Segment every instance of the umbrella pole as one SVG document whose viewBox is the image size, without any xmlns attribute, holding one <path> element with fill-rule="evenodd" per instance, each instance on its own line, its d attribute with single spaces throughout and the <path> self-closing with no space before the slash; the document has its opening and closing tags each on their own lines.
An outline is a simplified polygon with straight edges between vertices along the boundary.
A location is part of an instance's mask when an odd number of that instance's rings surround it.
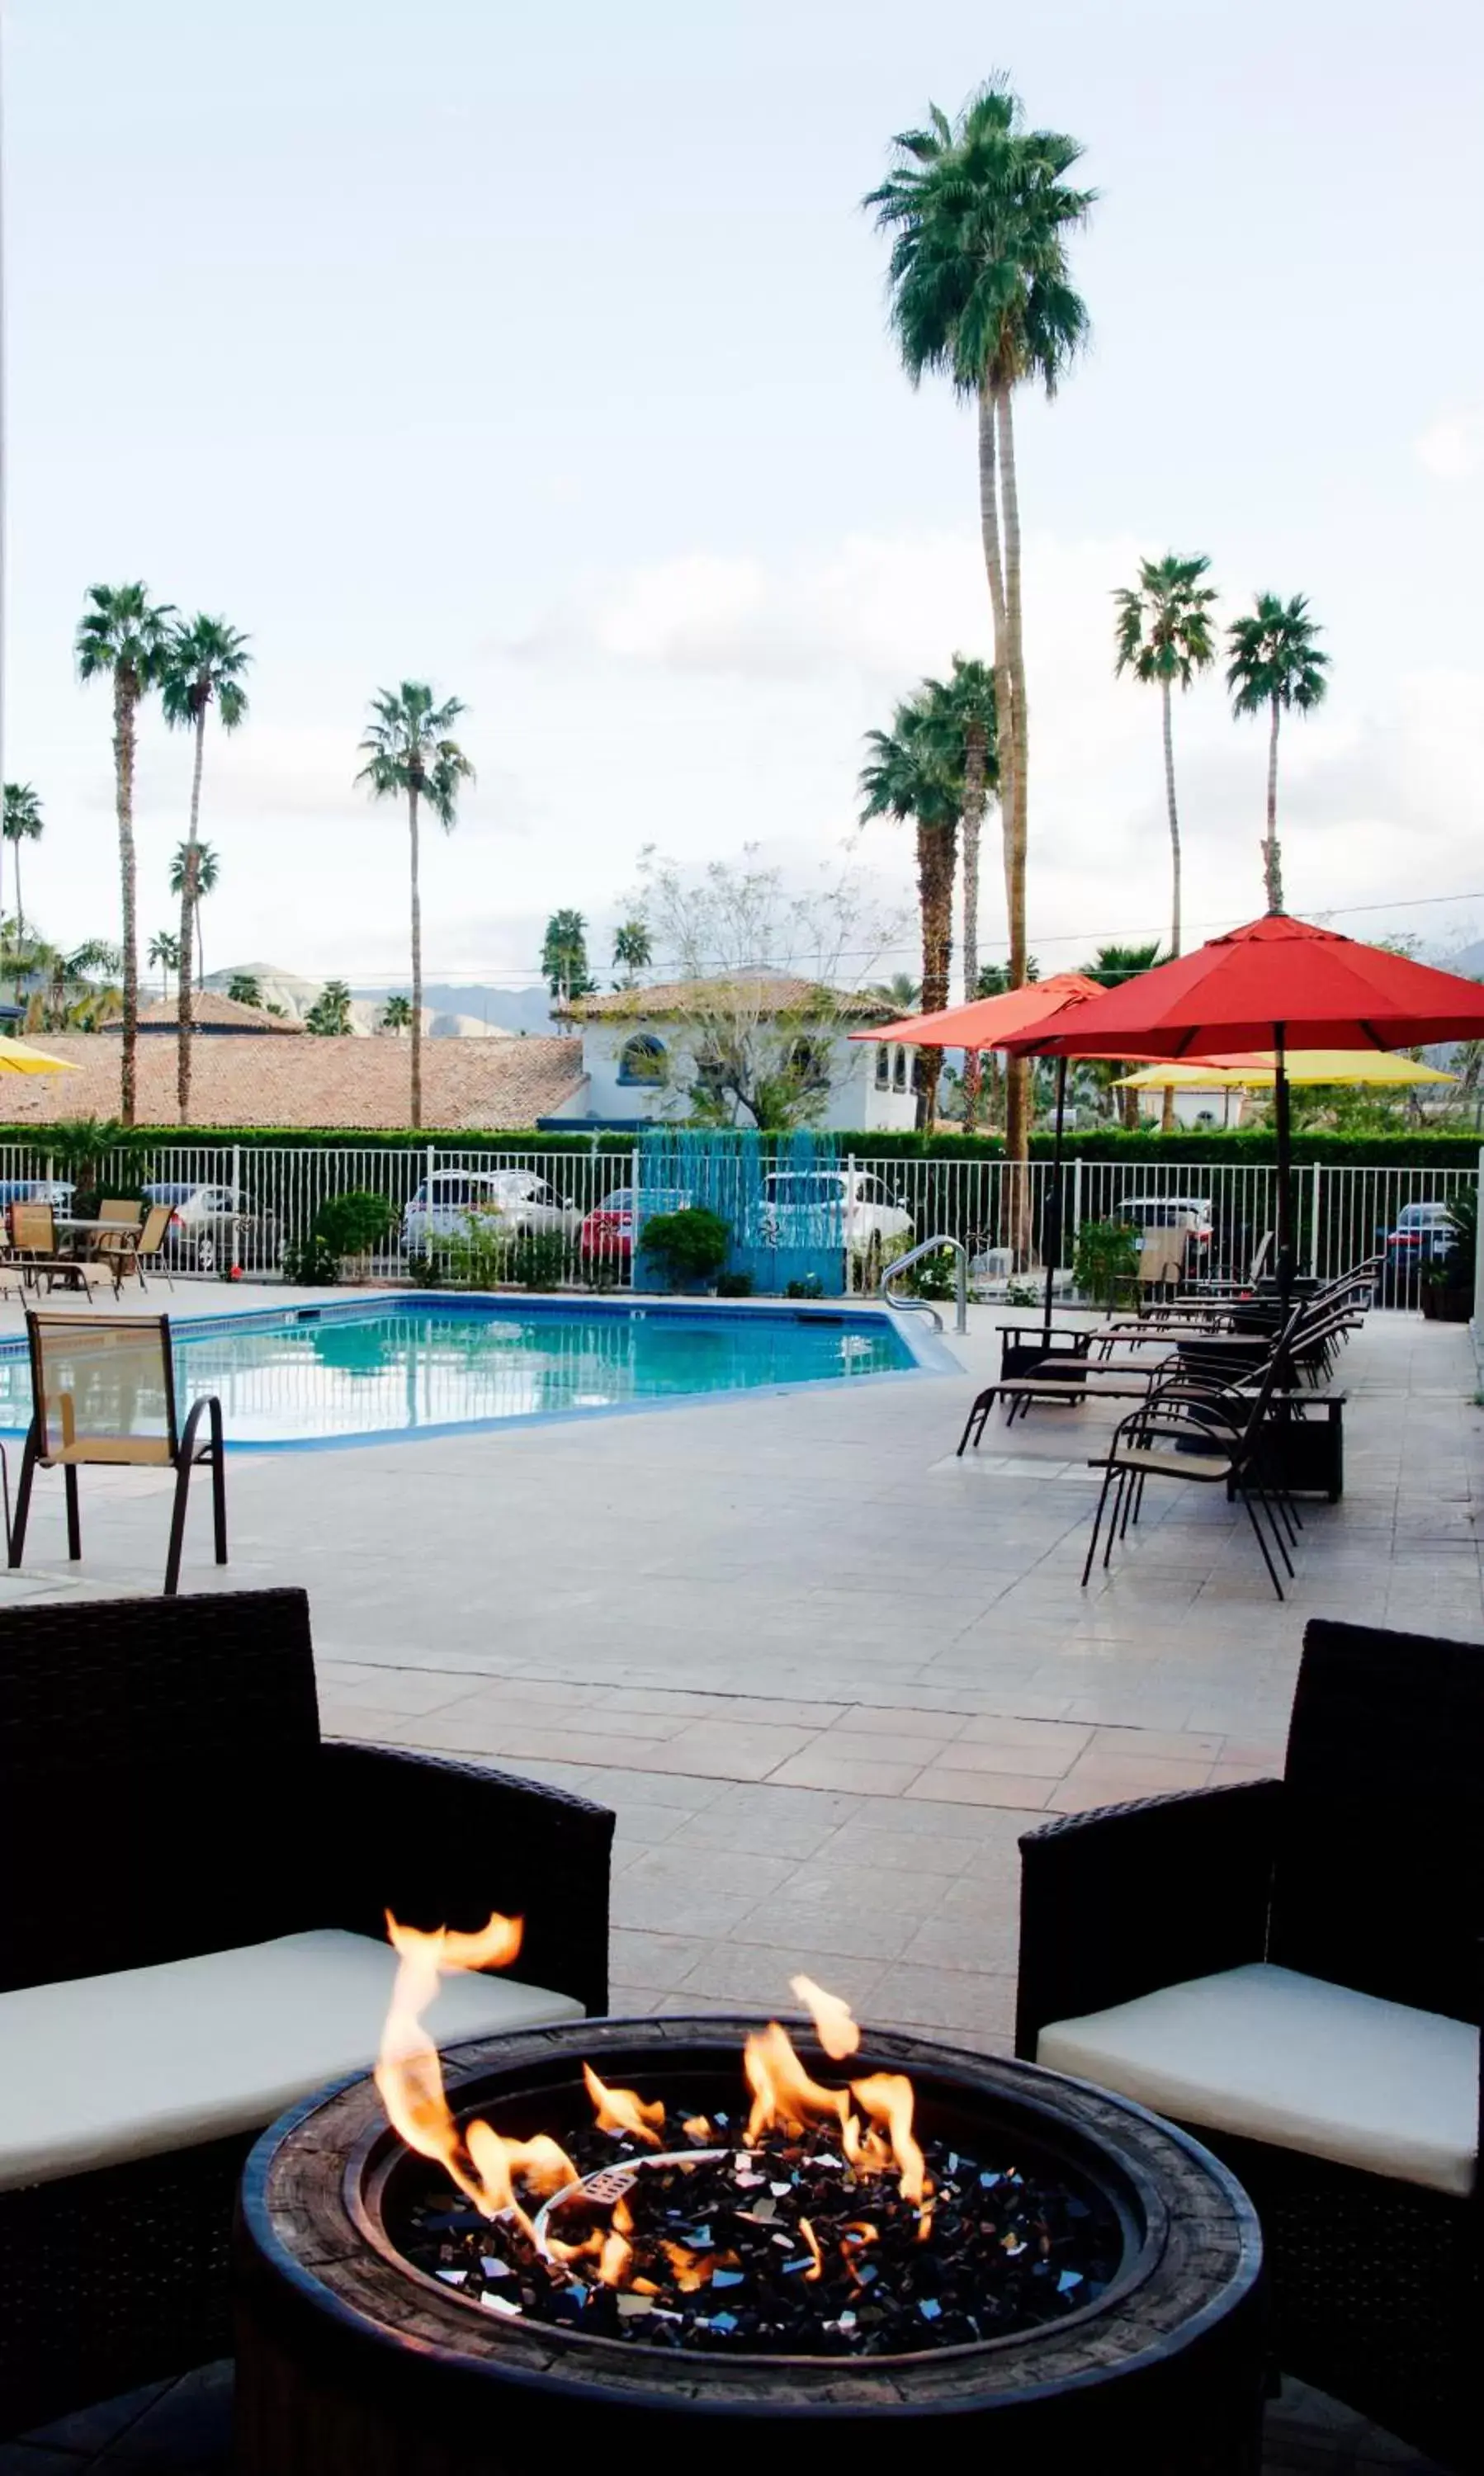
<svg viewBox="0 0 1484 2476">
<path fill-rule="evenodd" d="M 1284 1024 L 1274 1025 L 1274 1115 L 1277 1165 L 1275 1210 L 1275 1229 L 1279 1289 L 1285 1314 L 1290 1300 L 1295 1271 L 1292 1229 L 1290 1090 L 1286 1071 Z"/>
<path fill-rule="evenodd" d="M 1052 1316 L 1054 1275 L 1059 1262 L 1063 1222 L 1062 1201 L 1063 1197 L 1062 1154 L 1068 1060 L 1063 1056 L 1057 1059 L 1053 1150 L 1047 1220 L 1045 1297 L 1043 1339 L 1049 1349 Z"/>
</svg>

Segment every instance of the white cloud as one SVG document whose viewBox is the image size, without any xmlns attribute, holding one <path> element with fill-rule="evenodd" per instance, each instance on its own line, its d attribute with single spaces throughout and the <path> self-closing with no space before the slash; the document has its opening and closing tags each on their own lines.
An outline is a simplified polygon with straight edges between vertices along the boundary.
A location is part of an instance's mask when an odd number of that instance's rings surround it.
<svg viewBox="0 0 1484 2476">
<path fill-rule="evenodd" d="M 1415 453 L 1422 466 L 1436 479 L 1451 482 L 1471 479 L 1484 467 L 1484 415 L 1467 410 L 1451 410 L 1439 417 L 1415 440 Z"/>
</svg>

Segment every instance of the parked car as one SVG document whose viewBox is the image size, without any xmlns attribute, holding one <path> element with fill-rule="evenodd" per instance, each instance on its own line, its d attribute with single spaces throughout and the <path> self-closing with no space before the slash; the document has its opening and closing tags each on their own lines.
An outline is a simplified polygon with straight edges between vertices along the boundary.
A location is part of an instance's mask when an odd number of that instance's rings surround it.
<svg viewBox="0 0 1484 2476">
<path fill-rule="evenodd" d="M 476 1216 L 497 1219 L 503 1233 L 514 1235 L 552 1231 L 566 1235 L 576 1230 L 580 1218 L 576 1206 L 563 1200 L 550 1182 L 533 1172 L 504 1170 L 496 1172 L 439 1172 L 420 1183 L 404 1211 L 402 1234 L 404 1250 L 409 1254 L 429 1254 L 442 1242 L 467 1235 Z"/>
<path fill-rule="evenodd" d="M 1211 1200 L 1202 1197 L 1140 1195 L 1125 1199 L 1110 1210 L 1108 1218 L 1132 1226 L 1144 1235 L 1170 1228 L 1186 1232 L 1186 1269 L 1204 1273 L 1208 1268 L 1213 1241 L 1213 1215 Z"/>
<path fill-rule="evenodd" d="M 74 1182 L 67 1180 L 30 1180 L 21 1179 L 0 1181 L 0 1213 L 6 1212 L 14 1201 L 50 1204 L 55 1211 L 63 1215 L 70 1211 L 75 1192 Z"/>
<path fill-rule="evenodd" d="M 142 1190 L 148 1202 L 171 1207 L 163 1246 L 172 1267 L 210 1275 L 237 1265 L 249 1272 L 276 1270 L 280 1257 L 281 1234 L 275 1216 L 260 1208 L 247 1192 L 230 1185 L 181 1182 L 149 1184 Z"/>
<path fill-rule="evenodd" d="M 1392 1229 L 1385 1234 L 1381 1287 L 1383 1298 L 1404 1297 L 1415 1305 L 1422 1272 L 1447 1255 L 1457 1238 L 1446 1202 L 1439 1201 L 1412 1202 L 1401 1209 Z"/>
<path fill-rule="evenodd" d="M 771 1248 L 811 1247 L 838 1235 L 848 1254 L 878 1263 L 884 1252 L 911 1241 L 915 1229 L 911 1216 L 878 1177 L 862 1171 L 778 1172 L 764 1179 L 759 1223 L 760 1243 Z"/>
<path fill-rule="evenodd" d="M 627 1267 L 631 1259 L 636 1201 L 635 1190 L 627 1187 L 611 1191 L 583 1218 L 577 1242 L 583 1267 L 604 1266 L 616 1270 Z M 690 1208 L 693 1200 L 688 1194 L 648 1189 L 642 1195 L 642 1217 L 647 1220 L 663 1214 Z"/>
</svg>

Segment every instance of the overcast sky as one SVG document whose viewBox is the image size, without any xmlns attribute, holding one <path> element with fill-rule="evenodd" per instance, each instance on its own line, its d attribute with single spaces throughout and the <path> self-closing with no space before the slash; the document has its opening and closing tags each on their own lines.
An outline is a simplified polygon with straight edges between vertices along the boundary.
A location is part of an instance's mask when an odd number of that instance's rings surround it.
<svg viewBox="0 0 1484 2476">
<path fill-rule="evenodd" d="M 1147 553 L 1207 551 L 1228 612 L 1259 587 L 1309 594 L 1334 664 L 1327 707 L 1288 733 L 1280 796 L 1290 904 L 1367 933 L 1410 927 L 1440 942 L 1484 929 L 1484 655 L 1480 620 L 1484 33 L 1466 0 L 7 0 L 5 96 L 11 533 L 6 774 L 38 788 L 48 831 L 23 857 L 28 913 L 58 942 L 117 930 L 109 696 L 74 683 L 70 641 L 87 584 L 143 577 L 161 599 L 228 615 L 255 643 L 250 721 L 208 749 L 204 830 L 222 861 L 205 921 L 208 965 L 263 957 L 311 973 L 395 979 L 406 971 L 406 827 L 351 787 L 368 694 L 408 675 L 462 697 L 479 786 L 425 869 L 429 977 L 530 974 L 547 911 L 570 903 L 606 928 L 646 842 L 693 863 L 759 843 L 803 886 L 852 831 L 862 732 L 954 651 L 989 653 L 971 421 L 939 386 L 912 394 L 884 332 L 883 246 L 859 208 L 896 131 L 1003 67 L 1034 119 L 1076 133 L 1101 201 L 1075 254 L 1094 342 L 1056 404 L 1021 407 L 1031 735 L 1030 943 L 1048 969 L 1076 962 L 1100 936 L 1155 934 L 1168 906 L 1156 696 L 1111 678 L 1111 591 Z M 1177 714 L 1192 929 L 1259 909 L 1264 731 L 1230 720 L 1214 678 Z M 138 814 L 142 935 L 168 924 L 167 856 L 186 828 L 188 751 L 144 716 Z M 886 897 L 909 900 L 906 836 L 881 825 L 863 846 Z M 990 852 L 983 942 L 1002 953 L 1003 915 Z"/>
</svg>

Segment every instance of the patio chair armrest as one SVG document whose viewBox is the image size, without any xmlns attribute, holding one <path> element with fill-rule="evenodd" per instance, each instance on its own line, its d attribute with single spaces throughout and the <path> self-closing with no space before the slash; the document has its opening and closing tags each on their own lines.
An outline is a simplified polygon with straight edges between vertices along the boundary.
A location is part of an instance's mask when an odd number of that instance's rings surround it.
<svg viewBox="0 0 1484 2476">
<path fill-rule="evenodd" d="M 1182 1793 L 1084 1813 L 1043 1825 L 1022 1837 L 1021 1924 L 1015 2053 L 1032 2061 L 1043 2026 L 1125 2002 L 1158 1988 L 1260 1960 L 1264 1956 L 1274 1852 L 1283 1787 L 1276 1779 Z"/>
<path fill-rule="evenodd" d="M 525 1933 L 516 1975 L 580 1999 L 590 2016 L 606 2012 L 610 1857 L 615 1818 L 609 1810 L 553 1787 L 442 1757 L 343 1741 L 328 1741 L 319 1749 L 324 1888 L 333 1911 L 325 1921 L 357 1932 L 383 1936 L 385 1912 L 428 1929 L 444 1923 L 472 1929 L 496 1911 L 525 1919 Z"/>
</svg>

